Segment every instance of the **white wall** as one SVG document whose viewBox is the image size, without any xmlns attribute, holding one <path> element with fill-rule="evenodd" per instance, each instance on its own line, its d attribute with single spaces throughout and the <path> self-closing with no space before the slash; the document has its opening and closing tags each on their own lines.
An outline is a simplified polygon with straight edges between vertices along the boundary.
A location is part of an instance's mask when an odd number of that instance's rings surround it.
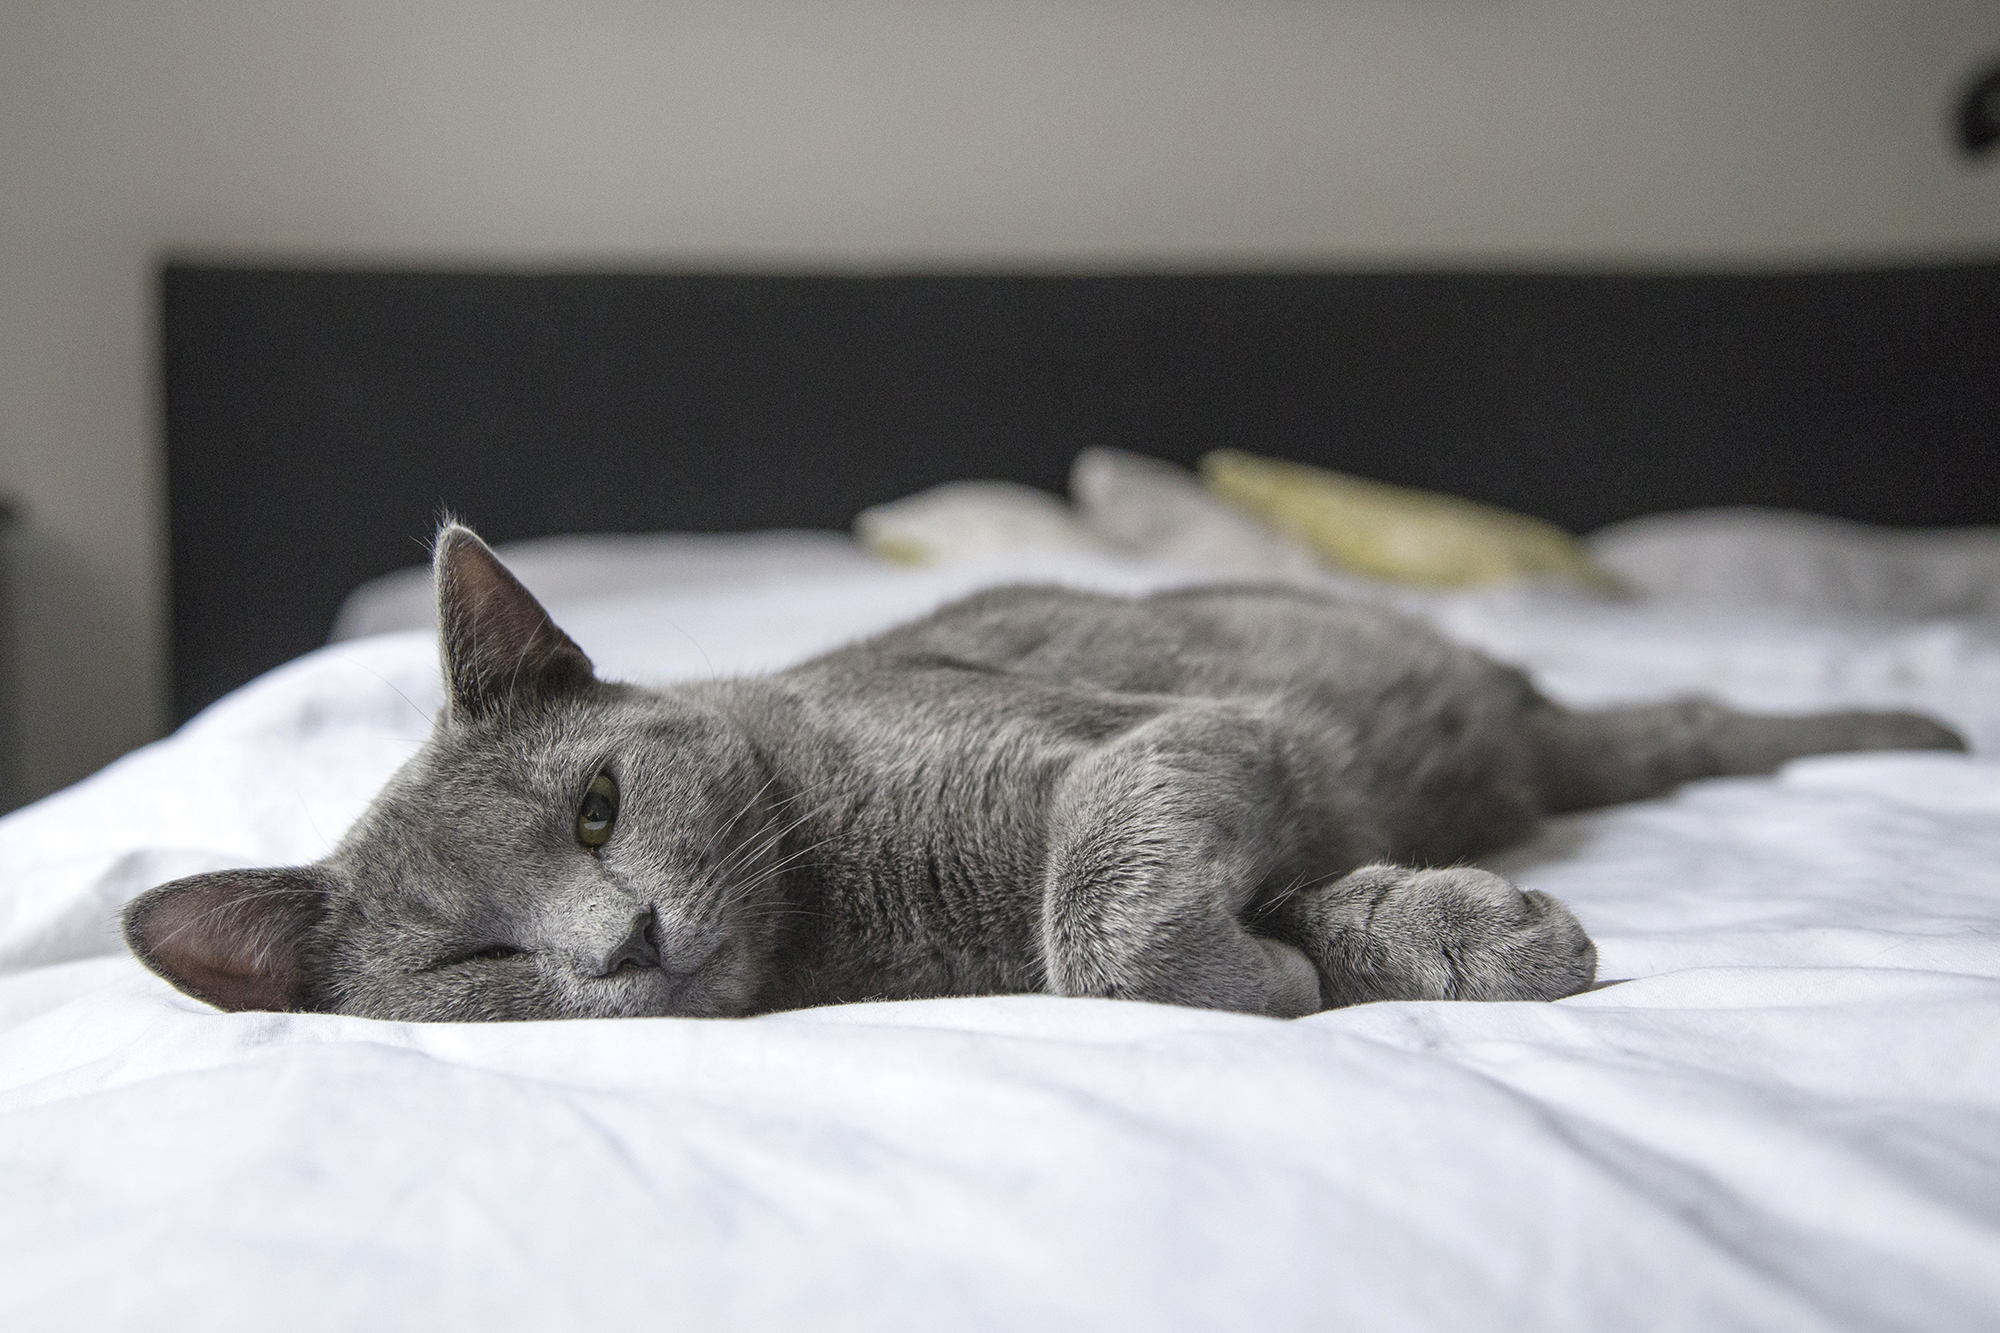
<svg viewBox="0 0 2000 1333">
<path fill-rule="evenodd" d="M 0 0 L 0 484 L 31 506 L 24 636 L 28 787 L 46 791 L 155 734 L 164 720 L 162 516 L 151 298 L 155 260 L 166 251 L 489 261 L 1105 265 L 1319 261 L 1759 263 L 1898 257 L 2000 248 L 2000 172 L 1954 162 L 1943 129 L 1953 87 L 1977 61 L 2000 53 L 2000 5 L 1991 0 L 1056 0 L 1024 2 L 661 0 L 361 0 L 307 5 L 256 0 Z"/>
</svg>

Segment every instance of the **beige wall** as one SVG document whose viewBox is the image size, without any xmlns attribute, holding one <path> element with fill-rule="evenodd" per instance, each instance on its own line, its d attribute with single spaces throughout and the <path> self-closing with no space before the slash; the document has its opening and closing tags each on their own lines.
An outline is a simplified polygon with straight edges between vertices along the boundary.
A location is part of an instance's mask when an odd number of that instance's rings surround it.
<svg viewBox="0 0 2000 1333">
<path fill-rule="evenodd" d="M 2000 247 L 2000 172 L 1954 162 L 1943 129 L 1952 88 L 1978 60 L 2000 53 L 2000 5 L 1990 0 L 1205 0 L 870 2 L 373 0 L 327 3 L 5 0 L 0 5 L 0 484 L 30 506 L 22 635 L 28 788 L 47 791 L 157 733 L 163 719 L 163 523 L 151 329 L 153 265 L 166 250 L 491 261 L 1087 265 L 1322 261 L 1743 263 L 1899 256 Z"/>
</svg>

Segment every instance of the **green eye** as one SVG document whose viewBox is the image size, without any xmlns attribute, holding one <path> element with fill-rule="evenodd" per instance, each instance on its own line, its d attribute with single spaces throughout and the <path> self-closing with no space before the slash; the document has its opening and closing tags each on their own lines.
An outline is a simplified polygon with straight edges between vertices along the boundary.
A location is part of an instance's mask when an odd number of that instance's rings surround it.
<svg viewBox="0 0 2000 1333">
<path fill-rule="evenodd" d="M 619 794 L 616 783 L 609 774 L 601 772 L 592 780 L 580 807 L 576 822 L 576 837 L 583 846 L 593 849 L 600 847 L 608 841 L 618 812 Z"/>
</svg>

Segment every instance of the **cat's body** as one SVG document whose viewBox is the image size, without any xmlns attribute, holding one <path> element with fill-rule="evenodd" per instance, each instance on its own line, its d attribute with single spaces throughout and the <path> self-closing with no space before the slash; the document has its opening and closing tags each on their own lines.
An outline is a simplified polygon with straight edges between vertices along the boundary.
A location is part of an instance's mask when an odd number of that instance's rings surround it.
<svg viewBox="0 0 2000 1333">
<path fill-rule="evenodd" d="M 1034 991 L 1149 999 L 1289 1015 L 1372 998 L 1559 998 L 1592 982 L 1595 951 L 1564 907 L 1455 862 L 1522 839 L 1542 813 L 1652 795 L 1694 776 L 1765 771 L 1793 756 L 1833 749 L 1959 746 L 1950 731 L 1907 713 L 1760 719 L 1698 702 L 1580 714 L 1549 703 L 1519 674 L 1395 614 L 1277 587 L 1205 589 L 1130 599 L 1044 588 L 999 589 L 773 676 L 649 691 L 596 681 L 587 661 L 469 532 L 447 529 L 437 561 L 450 714 L 328 859 L 313 867 L 197 876 L 150 892 L 127 912 L 134 951 L 185 990 L 228 1008 L 311 1008 L 407 1019 L 747 1013 L 847 1000 Z"/>
<path fill-rule="evenodd" d="M 1446 865 L 1520 839 L 1538 808 L 1516 719 L 1533 694 L 1523 677 L 1386 612 L 1274 587 L 1198 589 L 1134 600 L 1051 588 L 1007 588 L 977 595 L 919 621 L 774 676 L 695 693 L 757 742 L 800 825 L 783 843 L 812 867 L 787 905 L 813 924 L 788 934 L 763 1002 L 779 1008 L 843 998 L 1074 989 L 1048 937 L 1052 902 L 1155 892 L 1094 887 L 1145 846 L 1159 859 L 1199 864 L 1234 917 L 1255 919 L 1271 900 L 1377 860 Z M 1088 843 L 1121 822 L 1104 866 L 1085 870 Z"/>
</svg>

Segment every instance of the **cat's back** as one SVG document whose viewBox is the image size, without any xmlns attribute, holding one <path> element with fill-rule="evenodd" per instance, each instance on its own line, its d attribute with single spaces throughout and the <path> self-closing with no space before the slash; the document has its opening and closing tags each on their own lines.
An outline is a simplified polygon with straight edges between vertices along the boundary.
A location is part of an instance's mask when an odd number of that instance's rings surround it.
<svg viewBox="0 0 2000 1333">
<path fill-rule="evenodd" d="M 1115 695 L 1227 698 L 1279 695 L 1359 702 L 1422 680 L 1442 688 L 1474 687 L 1496 669 L 1494 664 L 1407 617 L 1380 607 L 1280 585 L 1246 584 L 1200 587 L 1132 597 L 1047 586 L 1011 586 L 973 594 L 916 621 L 828 655 L 810 666 L 891 689 L 918 673 L 950 668 L 967 677 L 1003 678 L 1049 690 Z"/>
<path fill-rule="evenodd" d="M 1040 988 L 1038 946 L 1050 809 L 1073 766 L 1159 719 L 1249 708 L 1290 758 L 1285 786 L 1257 797 L 1296 809 L 1307 826 L 1353 828 L 1355 846 L 1430 848 L 1423 830 L 1403 831 L 1394 811 L 1427 807 L 1420 777 L 1438 767 L 1406 762 L 1445 733 L 1462 752 L 1491 730 L 1457 723 L 1500 695 L 1485 684 L 1500 669 L 1393 612 L 1282 588 L 1246 585 L 1127 597 L 1047 587 L 1008 587 L 973 595 L 917 620 L 776 674 L 727 686 L 797 819 L 800 847 L 809 848 L 812 930 L 796 937 L 783 974 L 819 978 L 807 1002 L 874 994 L 954 994 Z M 868 960 L 897 958 L 893 986 Z M 1490 758 L 1472 755 L 1450 770 L 1490 768 Z"/>
</svg>

